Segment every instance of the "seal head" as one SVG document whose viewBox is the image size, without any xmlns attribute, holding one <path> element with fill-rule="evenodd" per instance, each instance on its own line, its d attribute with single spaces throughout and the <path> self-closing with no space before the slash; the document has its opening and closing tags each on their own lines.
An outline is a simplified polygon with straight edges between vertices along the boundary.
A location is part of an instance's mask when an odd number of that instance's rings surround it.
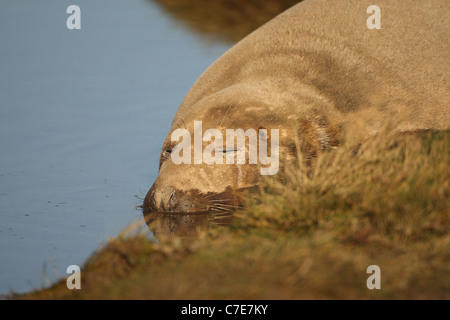
<svg viewBox="0 0 450 320">
<path fill-rule="evenodd" d="M 224 138 L 228 129 L 279 131 L 280 171 L 284 162 L 294 161 L 299 151 L 310 166 L 314 166 L 314 160 L 322 150 L 337 146 L 339 142 L 358 143 L 376 133 L 390 121 L 395 121 L 395 128 L 401 131 L 427 129 L 446 129 L 450 127 L 449 90 L 450 65 L 448 61 L 450 25 L 446 16 L 450 9 L 448 0 L 412 1 L 407 4 L 398 0 L 380 0 L 376 3 L 382 8 L 383 24 L 381 30 L 369 30 L 366 25 L 368 3 L 358 0 L 336 1 L 306 0 L 281 14 L 249 35 L 228 51 L 204 72 L 185 97 L 176 114 L 161 153 L 159 175 L 145 198 L 144 209 L 170 212 L 229 211 L 240 203 L 234 192 L 256 186 L 261 180 L 260 167 L 266 165 L 259 160 L 252 164 L 248 155 L 244 164 L 219 164 L 195 163 L 194 154 L 190 163 L 174 164 L 172 153 L 179 151 L 172 135 L 179 129 L 184 129 L 191 137 L 195 136 L 195 123 L 201 123 L 202 151 L 213 141 L 204 136 L 209 129 L 217 130 Z M 249 138 L 242 150 L 228 147 L 224 144 L 216 150 L 220 157 L 237 157 L 239 152 L 245 151 L 247 156 L 251 145 Z M 267 134 L 264 138 L 268 146 L 274 144 L 274 136 Z M 189 144 L 195 149 L 195 138 Z"/>
</svg>

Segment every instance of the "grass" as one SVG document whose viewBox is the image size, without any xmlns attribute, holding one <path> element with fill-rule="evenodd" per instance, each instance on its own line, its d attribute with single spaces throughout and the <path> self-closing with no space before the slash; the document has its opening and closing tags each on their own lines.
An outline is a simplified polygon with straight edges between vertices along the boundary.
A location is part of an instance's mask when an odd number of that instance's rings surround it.
<svg viewBox="0 0 450 320">
<path fill-rule="evenodd" d="M 152 242 L 144 234 L 125 231 L 88 259 L 82 269 L 82 290 L 68 291 L 63 280 L 50 288 L 30 293 L 19 298 L 35 299 L 450 299 L 450 214 L 449 210 L 450 178 L 450 131 L 440 132 L 429 131 L 410 134 L 382 134 L 367 141 L 358 148 L 344 145 L 337 150 L 327 152 L 320 157 L 313 173 L 306 176 L 301 160 L 297 167 L 286 170 L 284 175 L 275 180 L 267 180 L 260 189 L 248 195 L 245 209 L 235 213 L 232 224 L 226 227 L 211 226 L 200 232 L 198 236 L 185 238 L 173 237 L 161 238 L 159 243 Z M 366 286 L 368 265 L 378 265 L 381 270 L 381 290 L 369 290 Z"/>
</svg>

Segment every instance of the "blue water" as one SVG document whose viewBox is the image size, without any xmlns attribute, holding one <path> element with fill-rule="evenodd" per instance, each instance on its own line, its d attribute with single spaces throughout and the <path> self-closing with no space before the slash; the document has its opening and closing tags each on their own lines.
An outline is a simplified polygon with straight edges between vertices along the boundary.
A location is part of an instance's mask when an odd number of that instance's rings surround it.
<svg viewBox="0 0 450 320">
<path fill-rule="evenodd" d="M 142 220 L 142 213 L 134 208 L 143 202 L 135 197 L 143 197 L 157 175 L 160 148 L 181 100 L 201 73 L 230 46 L 225 44 L 204 41 L 167 16 L 154 4 L 145 0 L 68 0 L 1 0 L 0 5 L 0 294 L 29 291 L 44 286 L 66 275 L 66 267 L 73 264 L 80 265 L 110 237 L 115 236 L 133 221 Z M 81 30 L 67 30 L 67 6 L 77 4 L 81 9 Z"/>
</svg>

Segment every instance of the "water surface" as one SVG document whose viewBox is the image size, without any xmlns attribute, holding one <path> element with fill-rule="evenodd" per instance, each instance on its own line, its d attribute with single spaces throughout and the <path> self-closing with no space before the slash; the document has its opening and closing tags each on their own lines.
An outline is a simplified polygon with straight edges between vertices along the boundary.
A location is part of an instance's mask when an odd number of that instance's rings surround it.
<svg viewBox="0 0 450 320">
<path fill-rule="evenodd" d="M 142 203 L 134 196 L 143 197 L 157 175 L 160 148 L 180 102 L 199 75 L 230 46 L 226 44 L 210 42 L 206 43 L 169 18 L 154 3 L 144 0 L 79 0 L 75 1 L 45 0 L 2 0 L 0 6 L 0 294 L 29 291 L 56 279 L 65 276 L 67 265 L 80 264 L 109 237 L 116 235 L 131 222 L 142 217 L 142 213 L 134 208 Z M 73 3 L 81 7 L 81 30 L 67 30 L 66 25 L 66 8 Z"/>
</svg>

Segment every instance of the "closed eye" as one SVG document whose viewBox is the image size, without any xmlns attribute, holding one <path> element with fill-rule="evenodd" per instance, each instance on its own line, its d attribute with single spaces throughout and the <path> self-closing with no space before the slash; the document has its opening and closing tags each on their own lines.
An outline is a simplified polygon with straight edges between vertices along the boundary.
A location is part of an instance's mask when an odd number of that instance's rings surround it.
<svg viewBox="0 0 450 320">
<path fill-rule="evenodd" d="M 216 149 L 216 152 L 225 154 L 229 154 L 237 152 L 237 150 L 235 149 Z"/>
<path fill-rule="evenodd" d="M 160 159 L 159 168 L 161 168 L 162 164 L 167 160 L 172 152 L 173 149 L 165 149 L 167 150 L 163 150 L 161 153 Z"/>
</svg>

